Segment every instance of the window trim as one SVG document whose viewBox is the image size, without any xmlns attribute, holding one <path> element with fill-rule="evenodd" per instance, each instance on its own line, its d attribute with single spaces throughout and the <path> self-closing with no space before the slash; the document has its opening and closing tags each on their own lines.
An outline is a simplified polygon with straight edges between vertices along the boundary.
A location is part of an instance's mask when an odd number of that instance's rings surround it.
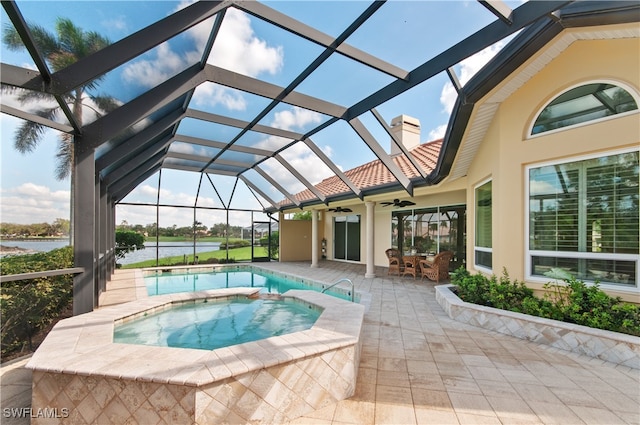
<svg viewBox="0 0 640 425">
<path fill-rule="evenodd" d="M 493 233 L 493 184 L 493 180 L 492 176 L 481 181 L 474 186 L 474 198 L 473 200 L 474 216 L 473 253 L 473 266 L 475 270 L 487 273 L 493 273 L 493 236 L 491 247 L 481 247 L 477 245 L 477 189 L 490 182 L 492 183 L 491 191 L 492 199 L 491 225 Z M 476 251 L 492 253 L 492 264 L 490 268 L 484 265 L 478 264 L 476 262 Z"/>
<path fill-rule="evenodd" d="M 525 139 L 528 140 L 568 130 L 579 128 L 585 126 L 603 122 L 627 116 L 640 113 L 640 94 L 631 86 L 621 81 L 606 79 L 600 79 L 596 80 L 590 80 L 569 86 L 568 88 L 556 93 L 538 109 L 529 123 L 527 129 Z M 582 122 L 542 132 L 536 134 L 532 134 L 533 129 L 536 122 L 541 113 L 557 98 L 574 89 L 588 84 L 609 84 L 617 86 L 627 91 L 633 98 L 638 106 L 637 109 Z"/>
<path fill-rule="evenodd" d="M 632 261 L 636 261 L 636 276 L 640 277 L 640 260 L 636 254 L 605 253 L 600 253 L 565 251 L 556 251 L 530 250 L 530 182 L 529 178 L 531 169 L 560 164 L 573 163 L 602 157 L 634 152 L 640 152 L 640 149 L 634 147 L 610 150 L 604 152 L 585 154 L 564 158 L 549 160 L 533 164 L 529 164 L 525 166 L 524 175 L 524 205 L 524 233 L 523 237 L 524 245 L 524 277 L 525 281 L 529 281 L 539 283 L 547 283 L 552 279 L 545 276 L 531 275 L 532 256 L 547 256 L 569 258 L 591 258 Z M 599 285 L 602 289 L 615 291 L 623 293 L 640 293 L 640 278 L 634 287 L 611 284 L 602 281 Z M 595 281 L 583 280 L 588 285 L 593 285 Z"/>
</svg>

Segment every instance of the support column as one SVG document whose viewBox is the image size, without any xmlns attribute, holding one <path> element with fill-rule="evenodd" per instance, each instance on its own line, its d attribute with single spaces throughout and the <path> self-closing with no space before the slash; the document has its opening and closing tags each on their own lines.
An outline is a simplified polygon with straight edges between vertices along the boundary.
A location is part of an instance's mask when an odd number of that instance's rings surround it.
<svg viewBox="0 0 640 425">
<path fill-rule="evenodd" d="M 318 221 L 319 223 L 318 216 L 318 210 L 312 210 L 312 238 L 311 242 L 312 246 L 312 254 L 311 268 L 317 268 L 318 266 Z"/>
<path fill-rule="evenodd" d="M 73 237 L 74 259 L 74 267 L 84 267 L 84 272 L 75 276 L 73 282 L 73 316 L 92 311 L 95 305 L 95 291 L 96 279 L 95 274 L 96 246 L 94 240 L 96 234 L 95 230 L 96 206 L 95 162 L 93 149 L 83 150 L 81 140 L 76 136 L 75 145 L 75 162 L 73 191 L 74 195 L 73 210 L 74 230 Z"/>
<path fill-rule="evenodd" d="M 366 269 L 365 278 L 372 278 L 376 277 L 375 272 L 375 244 L 374 237 L 375 211 L 374 213 L 375 202 L 369 201 L 365 201 L 366 211 Z"/>
</svg>

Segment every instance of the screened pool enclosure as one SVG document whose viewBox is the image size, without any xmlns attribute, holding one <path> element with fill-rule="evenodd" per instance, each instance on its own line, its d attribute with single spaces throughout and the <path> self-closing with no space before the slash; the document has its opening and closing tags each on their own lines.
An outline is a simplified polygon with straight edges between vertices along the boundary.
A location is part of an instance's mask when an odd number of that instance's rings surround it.
<svg viewBox="0 0 640 425">
<path fill-rule="evenodd" d="M 432 113 L 421 106 L 409 111 L 406 105 L 436 96 L 443 82 L 450 82 L 457 93 L 456 115 L 470 114 L 473 93 L 466 92 L 458 74 L 460 62 L 533 26 L 554 28 L 561 8 L 567 8 L 567 15 L 582 8 L 581 2 L 484 0 L 468 5 L 462 2 L 319 2 L 196 1 L 56 2 L 55 11 L 50 2 L 3 1 L 4 46 L 0 77 L 6 94 L 2 98 L 1 111 L 31 126 L 32 136 L 49 128 L 60 134 L 71 166 L 73 242 L 76 266 L 83 271 L 74 277 L 74 314 L 91 311 L 115 268 L 114 234 L 124 212 L 164 228 L 179 222 L 252 228 L 277 225 L 277 213 L 332 204 L 347 199 L 364 199 L 366 195 L 402 190 L 411 198 L 414 188 L 438 183 L 448 174 L 461 137 L 449 126 L 435 170 L 427 174 L 403 144 L 393 137 L 390 120 L 400 114 L 419 116 Z M 412 229 L 404 227 L 405 243 L 428 241 L 442 245 L 462 245 L 456 237 L 459 213 L 455 211 L 416 211 Z M 372 160 L 380 160 L 393 177 L 393 182 L 378 186 L 364 186 L 351 180 L 343 171 Z M 418 173 L 411 178 L 394 161 L 386 143 L 391 138 L 394 156 L 399 155 Z M 350 244 L 349 220 L 345 221 L 344 258 L 360 257 Z M 59 18 L 66 18 L 64 27 L 74 35 L 54 40 L 45 36 L 61 29 Z M 330 178 L 339 178 L 340 190 L 326 190 L 317 183 Z M 180 199 L 169 195 L 176 186 L 191 194 Z M 97 22 L 98 8 L 112 14 Z M 97 44 L 101 27 L 110 35 Z M 604 2 L 598 7 L 616 9 L 615 2 Z M 451 27 L 460 28 L 455 38 L 445 31 Z M 128 25 L 118 25 L 121 16 L 129 16 Z M 397 54 L 398 45 L 412 54 Z"/>
</svg>

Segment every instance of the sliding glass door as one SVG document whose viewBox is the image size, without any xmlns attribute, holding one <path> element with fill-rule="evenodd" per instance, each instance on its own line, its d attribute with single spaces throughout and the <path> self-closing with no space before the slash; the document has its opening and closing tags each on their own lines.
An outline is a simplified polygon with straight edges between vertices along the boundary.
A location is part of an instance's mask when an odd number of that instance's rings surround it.
<svg viewBox="0 0 640 425">
<path fill-rule="evenodd" d="M 452 261 L 452 269 L 465 264 L 466 242 L 466 207 L 462 205 L 457 205 L 397 211 L 392 212 L 392 246 L 406 253 L 413 250 L 422 255 L 434 255 L 439 252 L 450 250 L 454 252 L 454 257 Z"/>
<path fill-rule="evenodd" d="M 360 261 L 360 236 L 361 232 L 360 225 L 360 215 L 347 215 L 334 217 L 334 259 L 356 261 Z"/>
</svg>

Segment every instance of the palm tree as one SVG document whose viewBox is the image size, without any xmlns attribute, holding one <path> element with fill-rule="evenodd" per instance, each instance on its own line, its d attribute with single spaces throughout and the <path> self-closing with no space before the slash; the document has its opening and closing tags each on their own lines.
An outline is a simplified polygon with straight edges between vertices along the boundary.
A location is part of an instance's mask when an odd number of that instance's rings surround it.
<svg viewBox="0 0 640 425">
<path fill-rule="evenodd" d="M 55 35 L 40 25 L 29 25 L 30 32 L 37 47 L 54 73 L 102 49 L 111 43 L 108 39 L 94 31 L 86 32 L 73 24 L 71 20 L 64 18 L 57 18 L 55 28 Z M 88 83 L 78 87 L 62 96 L 69 107 L 79 127 L 83 126 L 83 116 L 89 109 L 99 117 L 119 106 L 113 98 L 91 94 L 98 86 L 103 77 L 99 77 Z M 73 197 L 74 181 L 74 138 L 72 134 L 60 133 L 56 158 L 56 179 L 61 180 L 71 177 L 71 192 Z M 19 152 L 25 154 L 33 151 L 42 140 L 47 127 L 33 121 L 23 121 L 16 131 L 14 137 L 14 147 Z M 26 90 L 17 90 L 17 100 L 23 104 L 36 104 L 34 113 L 44 118 L 53 120 L 62 113 L 59 105 L 46 105 L 46 100 L 52 99 L 48 94 Z M 27 50 L 14 26 L 6 26 L 3 35 L 3 43 L 10 50 L 16 51 Z M 12 90 L 9 86 L 2 86 L 3 91 Z M 72 229 L 69 237 L 73 238 Z"/>
</svg>

